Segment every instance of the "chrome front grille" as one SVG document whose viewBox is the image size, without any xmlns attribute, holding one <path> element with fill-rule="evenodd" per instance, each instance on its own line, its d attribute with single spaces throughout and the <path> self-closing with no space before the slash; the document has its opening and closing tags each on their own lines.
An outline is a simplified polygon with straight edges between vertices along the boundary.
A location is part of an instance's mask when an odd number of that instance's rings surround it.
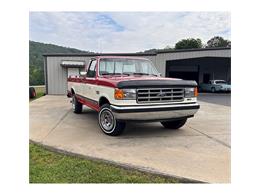
<svg viewBox="0 0 260 195">
<path fill-rule="evenodd" d="M 142 103 L 159 102 L 157 103 L 164 102 L 176 102 L 183 101 L 184 97 L 184 88 L 152 88 L 146 89 L 146 88 L 144 89 L 137 89 L 137 103 Z"/>
</svg>

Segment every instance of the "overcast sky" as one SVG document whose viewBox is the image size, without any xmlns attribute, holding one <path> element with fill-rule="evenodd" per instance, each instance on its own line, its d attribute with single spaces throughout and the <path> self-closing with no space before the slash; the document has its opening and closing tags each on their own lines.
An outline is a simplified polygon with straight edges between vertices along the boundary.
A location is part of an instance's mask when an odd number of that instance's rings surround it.
<svg viewBox="0 0 260 195">
<path fill-rule="evenodd" d="M 231 28 L 230 13 L 226 12 L 30 12 L 30 40 L 55 44 L 63 46 L 76 48 L 88 51 L 101 52 L 133 52 L 142 51 L 153 48 L 163 48 L 168 45 L 174 46 L 177 41 L 186 38 L 201 38 L 204 43 L 215 35 L 221 36 L 227 39 L 231 39 Z"/>
</svg>

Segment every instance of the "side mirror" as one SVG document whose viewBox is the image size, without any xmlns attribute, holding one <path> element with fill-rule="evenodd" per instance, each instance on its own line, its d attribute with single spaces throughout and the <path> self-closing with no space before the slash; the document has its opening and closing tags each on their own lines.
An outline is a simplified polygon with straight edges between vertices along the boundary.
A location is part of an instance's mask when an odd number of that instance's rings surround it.
<svg viewBox="0 0 260 195">
<path fill-rule="evenodd" d="M 80 74 L 80 76 L 86 76 L 87 74 L 87 72 L 83 71 L 81 71 Z"/>
</svg>

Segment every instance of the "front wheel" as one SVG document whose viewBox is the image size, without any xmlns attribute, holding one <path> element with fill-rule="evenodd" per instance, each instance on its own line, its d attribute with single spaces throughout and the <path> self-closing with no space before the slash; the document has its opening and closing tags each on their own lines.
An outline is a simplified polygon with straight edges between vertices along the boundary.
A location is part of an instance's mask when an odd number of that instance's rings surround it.
<svg viewBox="0 0 260 195">
<path fill-rule="evenodd" d="M 82 112 L 82 107 L 83 107 L 82 103 L 80 103 L 77 99 L 75 93 L 72 98 L 72 106 L 73 112 L 78 114 Z"/>
<path fill-rule="evenodd" d="M 212 94 L 213 93 L 217 92 L 216 91 L 216 90 L 213 86 L 211 89 Z"/>
<path fill-rule="evenodd" d="M 114 117 L 113 112 L 112 112 L 109 104 L 103 104 L 105 105 L 101 106 L 99 113 L 98 118 L 99 125 L 102 131 L 106 134 L 112 136 L 116 136 L 122 134 L 125 128 L 125 122 L 121 121 L 119 121 Z"/>
<path fill-rule="evenodd" d="M 165 121 L 160 123 L 166 128 L 171 129 L 178 129 L 182 127 L 186 123 L 187 119 L 181 119 L 183 120 L 179 120 Z"/>
</svg>

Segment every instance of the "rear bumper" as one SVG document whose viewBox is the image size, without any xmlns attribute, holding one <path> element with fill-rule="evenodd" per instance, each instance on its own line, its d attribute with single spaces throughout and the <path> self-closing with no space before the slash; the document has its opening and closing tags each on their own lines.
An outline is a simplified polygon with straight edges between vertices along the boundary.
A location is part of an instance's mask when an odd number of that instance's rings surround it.
<svg viewBox="0 0 260 195">
<path fill-rule="evenodd" d="M 175 119 L 193 117 L 194 114 L 198 111 L 199 107 L 200 107 L 198 103 L 191 103 L 187 104 L 183 104 L 167 105 L 143 106 L 121 106 L 111 105 L 111 108 L 114 115 L 118 120 L 126 120 L 145 121 L 150 121 L 171 120 Z"/>
</svg>

